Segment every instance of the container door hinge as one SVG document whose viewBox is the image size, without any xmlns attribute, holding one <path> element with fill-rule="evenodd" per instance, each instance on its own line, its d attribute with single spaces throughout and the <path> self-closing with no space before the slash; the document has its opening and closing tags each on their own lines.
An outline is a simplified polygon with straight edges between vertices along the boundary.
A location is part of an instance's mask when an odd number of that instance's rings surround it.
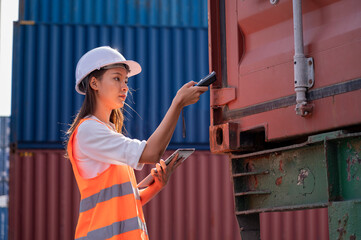
<svg viewBox="0 0 361 240">
<path fill-rule="evenodd" d="M 308 89 L 312 88 L 314 84 L 314 69 L 313 58 L 308 58 L 303 57 L 299 58 L 295 58 L 294 65 L 295 63 L 295 83 L 294 83 L 296 95 L 296 106 L 295 108 L 296 114 L 304 117 L 312 113 L 313 108 L 313 104 L 308 103 L 306 96 Z"/>
</svg>

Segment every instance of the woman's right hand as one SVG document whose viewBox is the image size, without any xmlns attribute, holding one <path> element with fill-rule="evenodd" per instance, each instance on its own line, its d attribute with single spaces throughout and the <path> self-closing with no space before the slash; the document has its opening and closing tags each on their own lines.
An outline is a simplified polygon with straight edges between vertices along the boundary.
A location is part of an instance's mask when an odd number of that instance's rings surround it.
<svg viewBox="0 0 361 240">
<path fill-rule="evenodd" d="M 193 86 L 197 83 L 193 81 L 190 81 L 182 86 L 178 91 L 173 101 L 174 101 L 179 104 L 182 108 L 189 105 L 196 103 L 200 98 L 200 95 L 207 91 L 209 87 L 205 87 Z"/>
<path fill-rule="evenodd" d="M 151 175 L 152 175 L 154 179 L 154 183 L 162 188 L 167 184 L 170 177 L 176 168 L 181 165 L 182 161 L 182 158 L 178 159 L 179 153 L 178 152 L 167 166 L 162 158 L 159 163 L 156 164 L 156 168 L 153 168 L 151 171 Z"/>
</svg>

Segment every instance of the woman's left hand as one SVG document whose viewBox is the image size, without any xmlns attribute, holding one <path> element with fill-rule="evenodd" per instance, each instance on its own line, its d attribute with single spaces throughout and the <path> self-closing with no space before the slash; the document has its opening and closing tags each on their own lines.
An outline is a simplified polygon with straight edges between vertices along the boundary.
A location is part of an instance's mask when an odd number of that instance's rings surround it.
<svg viewBox="0 0 361 240">
<path fill-rule="evenodd" d="M 176 154 L 173 159 L 168 165 L 169 166 L 166 165 L 164 160 L 162 159 L 159 161 L 161 162 L 156 164 L 156 168 L 153 168 L 151 171 L 151 175 L 153 176 L 155 183 L 163 188 L 167 183 L 171 175 L 176 168 L 182 163 L 181 159 L 179 159 L 178 158 L 178 154 Z M 156 169 L 157 171 L 154 170 Z"/>
</svg>

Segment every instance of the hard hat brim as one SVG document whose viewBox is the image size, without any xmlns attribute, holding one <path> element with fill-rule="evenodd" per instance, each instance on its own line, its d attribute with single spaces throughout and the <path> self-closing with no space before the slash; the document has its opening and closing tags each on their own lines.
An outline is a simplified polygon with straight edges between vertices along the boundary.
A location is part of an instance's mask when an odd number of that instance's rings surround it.
<svg viewBox="0 0 361 240">
<path fill-rule="evenodd" d="M 139 63 L 135 61 L 131 60 L 126 60 L 124 61 L 114 62 L 103 65 L 105 66 L 100 66 L 99 70 L 100 69 L 107 66 L 117 64 L 124 64 L 128 65 L 129 69 L 128 78 L 129 78 L 138 74 L 142 71 L 142 69 Z M 80 91 L 79 86 L 79 85 L 83 80 L 86 77 L 92 72 L 95 70 L 92 70 L 83 77 L 78 83 L 75 88 L 78 93 L 84 95 L 87 93 Z"/>
</svg>

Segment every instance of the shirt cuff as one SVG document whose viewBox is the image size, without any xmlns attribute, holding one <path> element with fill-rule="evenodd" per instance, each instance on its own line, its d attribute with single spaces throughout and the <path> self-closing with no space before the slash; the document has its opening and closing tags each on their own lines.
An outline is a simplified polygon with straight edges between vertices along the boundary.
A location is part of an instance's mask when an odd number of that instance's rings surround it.
<svg viewBox="0 0 361 240">
<path fill-rule="evenodd" d="M 136 159 L 138 160 L 134 162 L 130 164 L 129 164 L 133 169 L 138 170 L 142 170 L 143 166 L 144 168 L 144 163 L 139 163 L 140 158 L 144 150 L 146 145 L 146 141 L 144 140 L 142 141 L 141 142 L 141 143 L 137 152 L 138 154 L 135 159 Z"/>
</svg>

